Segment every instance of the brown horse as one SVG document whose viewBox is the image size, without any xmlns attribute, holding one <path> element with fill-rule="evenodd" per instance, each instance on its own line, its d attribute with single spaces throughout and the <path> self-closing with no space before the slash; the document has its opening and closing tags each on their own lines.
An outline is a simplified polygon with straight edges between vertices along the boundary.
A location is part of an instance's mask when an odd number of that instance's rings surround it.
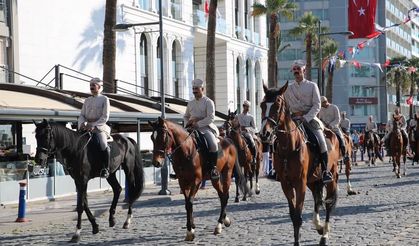
<svg viewBox="0 0 419 246">
<path fill-rule="evenodd" d="M 412 165 L 414 165 L 415 162 L 419 163 L 419 126 L 414 126 L 416 127 L 410 128 L 411 133 L 409 135 L 410 139 L 409 144 L 410 142 L 410 147 L 413 153 Z M 414 115 L 414 119 L 410 119 L 418 122 L 419 122 L 419 120 L 416 114 Z"/>
<path fill-rule="evenodd" d="M 373 132 L 366 132 L 365 134 L 364 143 L 365 141 L 366 150 L 368 157 L 368 166 L 375 165 L 376 165 L 376 160 L 377 156 L 382 162 L 383 160 L 383 159 L 380 152 L 381 148 L 381 146 L 379 138 L 377 134 Z"/>
<path fill-rule="evenodd" d="M 282 189 L 288 201 L 290 216 L 293 223 L 294 231 L 294 245 L 299 245 L 300 234 L 300 230 L 302 223 L 302 213 L 307 185 L 312 192 L 314 199 L 314 205 L 313 222 L 318 233 L 322 235 L 320 242 L 321 246 L 327 244 L 331 227 L 329 219 L 332 211 L 335 207 L 337 202 L 338 162 L 340 153 L 338 140 L 335 134 L 329 130 L 325 131 L 326 135 L 330 142 L 328 147 L 329 151 L 328 162 L 330 170 L 333 175 L 333 182 L 327 183 L 326 188 L 327 194 L 324 202 L 323 200 L 323 191 L 324 185 L 321 179 L 321 169 L 318 163 L 317 153 L 309 147 L 302 131 L 300 127 L 301 123 L 297 124 L 292 120 L 288 105 L 284 98 L 284 94 L 289 84 L 287 83 L 275 93 L 264 85 L 265 98 L 261 106 L 262 110 L 268 110 L 269 98 L 276 100 L 270 105 L 268 114 L 264 113 L 265 117 L 263 122 L 262 135 L 271 137 L 276 134 L 274 158 L 274 165 L 277 172 L 277 177 L 281 182 Z M 324 226 L 320 221 L 319 209 L 325 201 L 326 209 L 326 218 Z M 272 97 L 272 95 L 277 95 L 277 97 Z"/>
<path fill-rule="evenodd" d="M 258 180 L 260 167 L 262 160 L 262 143 L 258 136 L 255 140 L 256 150 L 256 163 L 252 165 L 253 156 L 244 136 L 243 136 L 239 122 L 236 119 L 237 111 L 233 112 L 228 111 L 228 118 L 224 123 L 224 127 L 226 130 L 226 136 L 232 140 L 236 147 L 238 151 L 238 158 L 240 166 L 244 169 L 244 174 L 246 178 L 250 181 L 250 189 L 253 190 L 253 177 L 255 177 L 255 193 L 260 195 L 260 188 Z M 236 189 L 236 195 L 235 202 L 239 202 L 239 191 L 240 190 Z M 246 194 L 243 194 L 242 200 L 245 201 L 247 200 Z"/>
<path fill-rule="evenodd" d="M 389 137 L 390 141 L 390 151 L 392 159 L 394 169 L 393 170 L 395 173 L 397 178 L 401 178 L 400 172 L 401 158 L 403 155 L 404 169 L 403 175 L 405 176 L 406 174 L 406 146 L 405 148 L 406 143 L 403 142 L 403 138 L 401 130 L 401 124 L 399 121 L 400 118 L 394 118 L 393 116 L 393 127 L 392 132 L 391 132 Z"/>
<path fill-rule="evenodd" d="M 354 153 L 353 148 L 353 143 L 352 139 L 348 134 L 344 132 L 343 134 L 345 143 L 346 151 L 348 158 L 343 158 L 342 162 L 341 160 L 340 163 L 340 168 L 339 172 L 343 171 L 342 170 L 342 165 L 345 164 L 345 172 L 347 184 L 347 194 L 350 195 L 355 195 L 356 193 L 352 188 L 350 181 L 350 178 L 349 178 L 352 166 L 352 158 Z"/>
<path fill-rule="evenodd" d="M 152 162 L 155 167 L 161 167 L 167 155 L 171 161 L 179 183 L 180 187 L 185 199 L 185 206 L 187 214 L 187 231 L 185 241 L 192 241 L 195 236 L 195 227 L 193 215 L 193 201 L 203 179 L 207 180 L 210 179 L 209 168 L 206 162 L 204 150 L 198 151 L 196 145 L 196 141 L 193 136 L 193 132 L 189 133 L 183 128 L 177 124 L 163 119 L 159 117 L 155 122 L 148 122 L 153 129 L 151 138 L 153 142 L 153 153 Z M 234 167 L 240 170 L 237 158 L 237 152 L 233 143 L 227 139 L 222 139 L 220 143 L 222 154 L 218 159 L 217 164 L 217 168 L 220 173 L 220 180 L 211 180 L 213 186 L 217 191 L 221 204 L 221 210 L 217 225 L 213 234 L 220 234 L 222 230 L 222 223 L 228 228 L 231 223 L 230 219 L 226 216 L 226 208 L 229 196 L 229 190 Z M 243 192 L 247 192 L 245 183 L 241 181 L 241 187 Z M 244 175 L 236 169 L 240 180 L 244 180 Z"/>
</svg>

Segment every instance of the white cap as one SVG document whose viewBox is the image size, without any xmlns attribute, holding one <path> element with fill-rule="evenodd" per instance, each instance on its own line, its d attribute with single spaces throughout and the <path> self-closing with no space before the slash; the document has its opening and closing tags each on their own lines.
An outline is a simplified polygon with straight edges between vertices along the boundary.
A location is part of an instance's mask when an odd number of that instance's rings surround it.
<svg viewBox="0 0 419 246">
<path fill-rule="evenodd" d="M 306 66 L 306 64 L 304 60 L 295 60 L 291 66 L 291 68 L 295 67 L 297 66 L 302 68 Z"/>
<path fill-rule="evenodd" d="M 90 83 L 98 84 L 98 85 L 102 87 L 103 86 L 103 82 L 100 78 L 95 77 L 94 79 L 93 77 L 90 81 Z"/>
<path fill-rule="evenodd" d="M 244 106 L 246 106 L 250 107 L 251 103 L 247 100 L 246 99 L 243 103 Z"/>
<path fill-rule="evenodd" d="M 195 87 L 203 87 L 204 82 L 200 79 L 194 79 L 192 82 L 192 86 Z"/>
<path fill-rule="evenodd" d="M 325 96 L 321 96 L 320 100 L 323 104 L 323 102 L 328 102 L 328 100 Z"/>
</svg>

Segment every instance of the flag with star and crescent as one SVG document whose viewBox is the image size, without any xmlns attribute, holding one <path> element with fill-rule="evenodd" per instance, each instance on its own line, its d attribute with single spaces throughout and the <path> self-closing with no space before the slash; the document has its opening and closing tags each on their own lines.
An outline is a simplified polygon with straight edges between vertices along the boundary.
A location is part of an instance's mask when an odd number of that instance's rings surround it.
<svg viewBox="0 0 419 246">
<path fill-rule="evenodd" d="M 350 36 L 351 39 L 358 38 L 367 38 L 367 36 L 375 32 L 375 23 L 376 7 L 377 5 L 376 0 L 348 0 L 349 2 L 348 13 L 349 25 L 348 29 L 354 33 L 354 35 Z"/>
</svg>

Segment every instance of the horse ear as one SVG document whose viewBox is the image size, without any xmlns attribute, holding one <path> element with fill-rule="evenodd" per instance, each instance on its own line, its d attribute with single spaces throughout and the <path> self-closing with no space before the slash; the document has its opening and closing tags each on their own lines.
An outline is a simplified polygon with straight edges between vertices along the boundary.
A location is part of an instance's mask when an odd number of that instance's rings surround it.
<svg viewBox="0 0 419 246">
<path fill-rule="evenodd" d="M 36 127 L 37 126 L 40 125 L 34 121 L 36 120 L 32 120 Z"/>
<path fill-rule="evenodd" d="M 159 125 L 163 125 L 164 123 L 164 119 L 162 117 L 158 117 L 158 123 Z"/>
<path fill-rule="evenodd" d="M 264 81 L 263 84 L 263 88 L 265 95 L 267 93 L 269 89 L 268 89 L 267 85 L 265 85 Z"/>
<path fill-rule="evenodd" d="M 231 112 L 229 108 L 228 110 L 228 114 L 229 116 Z"/>
<path fill-rule="evenodd" d="M 284 93 L 287 89 L 289 83 L 288 79 L 284 86 L 282 86 L 278 92 L 278 96 L 279 95 L 285 94 Z"/>
<path fill-rule="evenodd" d="M 234 112 L 234 115 L 237 115 L 237 110 L 238 112 L 237 108 Z"/>
</svg>

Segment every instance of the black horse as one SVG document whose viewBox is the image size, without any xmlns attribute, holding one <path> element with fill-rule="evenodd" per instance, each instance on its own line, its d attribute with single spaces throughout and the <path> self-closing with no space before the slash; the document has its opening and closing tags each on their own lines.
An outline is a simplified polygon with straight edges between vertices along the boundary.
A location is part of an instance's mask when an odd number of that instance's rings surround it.
<svg viewBox="0 0 419 246">
<path fill-rule="evenodd" d="M 49 155 L 54 154 L 63 162 L 71 176 L 74 179 L 77 192 L 77 211 L 78 215 L 76 231 L 70 242 L 80 242 L 81 221 L 83 210 L 85 211 L 92 226 L 94 235 L 99 232 L 99 227 L 95 219 L 88 206 L 87 195 L 87 186 L 89 180 L 99 176 L 103 160 L 99 146 L 89 132 L 82 133 L 71 130 L 58 123 L 44 121 L 36 125 L 36 131 L 37 149 L 35 159 L 37 164 L 45 165 Z M 128 215 L 123 227 L 125 229 L 129 228 L 132 216 L 132 204 L 139 198 L 142 193 L 144 185 L 144 172 L 139 149 L 134 140 L 123 136 L 119 134 L 112 134 L 113 142 L 110 143 L 112 159 L 109 165 L 110 174 L 107 180 L 113 190 L 114 196 L 109 212 L 109 226 L 113 227 L 115 224 L 114 216 L 117 203 L 122 189 L 116 177 L 116 172 L 122 164 L 125 173 L 128 186 Z"/>
</svg>

